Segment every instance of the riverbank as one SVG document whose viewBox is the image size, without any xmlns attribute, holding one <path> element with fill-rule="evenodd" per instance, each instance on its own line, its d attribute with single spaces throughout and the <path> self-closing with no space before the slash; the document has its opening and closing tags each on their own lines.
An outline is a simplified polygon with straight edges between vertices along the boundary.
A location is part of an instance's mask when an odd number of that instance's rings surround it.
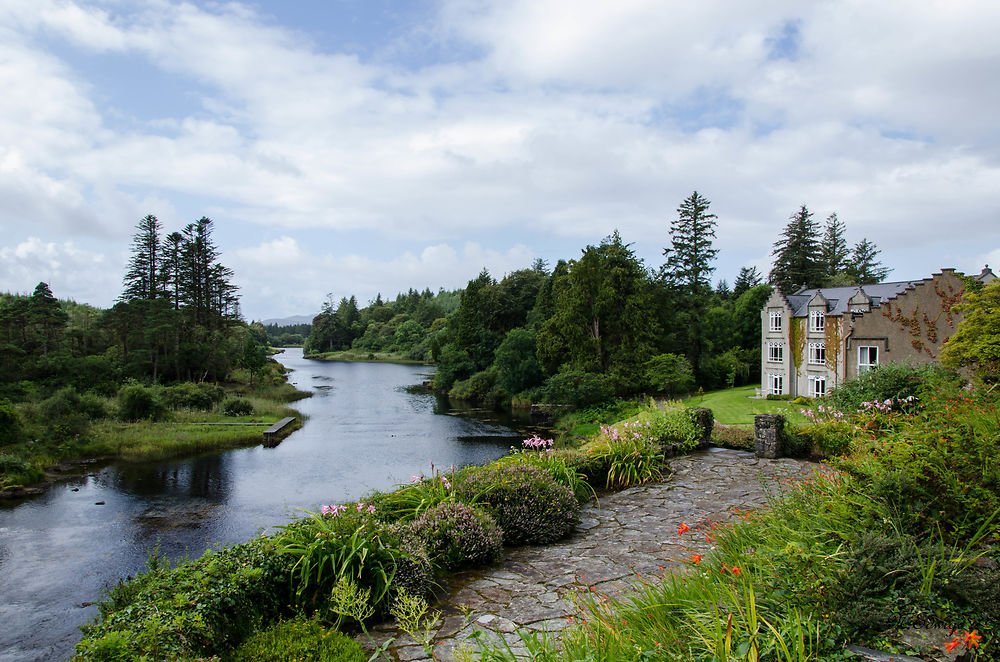
<svg viewBox="0 0 1000 662">
<path fill-rule="evenodd" d="M 289 433 L 302 425 L 302 414 L 287 404 L 313 395 L 289 385 L 279 364 L 275 364 L 254 384 L 233 381 L 224 387 L 208 384 L 191 384 L 155 389 L 141 389 L 138 394 L 150 397 L 148 415 L 139 420 L 123 421 L 121 398 L 104 398 L 76 395 L 75 390 L 63 390 L 42 403 L 27 403 L 13 408 L 23 429 L 21 441 L 4 446 L 0 455 L 0 498 L 19 498 L 41 493 L 54 483 L 84 475 L 74 467 L 87 467 L 87 471 L 114 461 L 145 462 L 251 446 L 262 443 L 262 425 L 270 425 L 286 417 L 295 417 L 297 422 L 283 433 Z"/>
<path fill-rule="evenodd" d="M 361 350 L 343 350 L 339 351 L 309 354 L 304 356 L 304 359 L 320 361 L 335 361 L 369 363 L 389 363 L 405 365 L 419 365 L 434 366 L 431 362 L 411 359 L 403 354 L 388 352 L 372 352 Z"/>
</svg>

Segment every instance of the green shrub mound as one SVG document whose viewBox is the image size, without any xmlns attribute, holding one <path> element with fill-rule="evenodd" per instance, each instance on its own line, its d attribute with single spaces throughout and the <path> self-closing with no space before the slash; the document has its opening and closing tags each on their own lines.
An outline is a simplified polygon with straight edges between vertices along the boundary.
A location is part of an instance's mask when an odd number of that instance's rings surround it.
<svg viewBox="0 0 1000 662">
<path fill-rule="evenodd" d="M 947 371 L 931 364 L 915 365 L 906 362 L 882 364 L 836 387 L 827 397 L 838 410 L 847 413 L 854 413 L 861 409 L 864 402 L 884 402 L 891 399 L 897 409 L 908 407 L 905 403 L 918 401 L 923 385 L 932 380 L 939 380 L 947 377 Z"/>
<path fill-rule="evenodd" d="M 228 416 L 248 416 L 253 414 L 254 408 L 251 402 L 242 398 L 227 398 L 222 405 L 223 413 Z"/>
<path fill-rule="evenodd" d="M 567 536 L 575 524 L 579 510 L 579 505 L 571 489 L 560 484 L 544 470 L 534 466 L 519 463 L 487 466 L 468 474 L 456 488 L 461 499 L 481 506 L 492 516 L 503 532 L 504 543 L 509 545 L 540 544 L 553 542 Z"/>
<path fill-rule="evenodd" d="M 159 415 L 161 406 L 156 400 L 151 390 L 135 383 L 121 388 L 118 393 L 118 402 L 119 418 L 124 421 L 137 421 L 146 419 L 155 418 Z"/>
<path fill-rule="evenodd" d="M 223 399 L 225 393 L 222 387 L 214 384 L 187 382 L 163 388 L 160 394 L 160 398 L 165 407 L 172 409 L 187 409 L 203 411 L 210 410 Z"/>
<path fill-rule="evenodd" d="M 7 402 L 0 401 L 0 445 L 12 444 L 18 442 L 21 438 L 23 427 L 21 419 L 16 409 Z"/>
<path fill-rule="evenodd" d="M 242 544 L 206 553 L 196 560 L 182 563 L 175 568 L 155 556 L 151 556 L 147 571 L 112 588 L 100 604 L 98 620 L 80 627 L 84 636 L 77 646 L 74 661 L 169 659 L 218 655 L 234 647 L 264 624 L 277 618 L 290 603 L 289 558 L 276 553 L 273 541 L 265 536 Z"/>
<path fill-rule="evenodd" d="M 428 551 L 434 562 L 444 569 L 453 570 L 465 567 L 490 564 L 499 561 L 502 555 L 503 533 L 490 515 L 474 506 L 452 501 L 442 503 L 427 511 L 410 525 L 414 533 L 425 542 Z"/>
<path fill-rule="evenodd" d="M 365 662 L 367 658 L 359 644 L 340 632 L 325 627 L 316 621 L 297 618 L 292 620 L 282 621 L 251 636 L 232 654 L 231 662 L 296 662 L 307 660 L 318 662 Z"/>
</svg>

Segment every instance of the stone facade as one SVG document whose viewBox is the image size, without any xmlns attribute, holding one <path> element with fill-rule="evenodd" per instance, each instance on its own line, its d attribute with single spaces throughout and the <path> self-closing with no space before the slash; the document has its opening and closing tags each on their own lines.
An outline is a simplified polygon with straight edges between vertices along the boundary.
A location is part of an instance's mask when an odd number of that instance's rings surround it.
<svg viewBox="0 0 1000 662">
<path fill-rule="evenodd" d="M 821 397 L 838 385 L 879 364 L 908 360 L 919 364 L 936 361 L 942 345 L 954 332 L 961 314 L 953 310 L 965 291 L 965 280 L 952 269 L 944 269 L 930 277 L 915 281 L 900 281 L 858 286 L 810 289 L 786 295 L 776 288 L 762 310 L 762 390 L 766 394 Z M 992 274 L 987 267 L 976 279 Z"/>
</svg>

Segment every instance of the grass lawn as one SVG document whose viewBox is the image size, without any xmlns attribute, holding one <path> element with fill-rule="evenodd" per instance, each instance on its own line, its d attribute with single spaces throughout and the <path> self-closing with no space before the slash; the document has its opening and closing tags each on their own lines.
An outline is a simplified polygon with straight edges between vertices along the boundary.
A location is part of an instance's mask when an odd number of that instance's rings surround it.
<svg viewBox="0 0 1000 662">
<path fill-rule="evenodd" d="M 760 385 L 751 385 L 731 389 L 709 392 L 701 396 L 693 396 L 682 401 L 686 407 L 706 407 L 713 411 L 716 422 L 727 425 L 754 424 L 754 415 L 769 413 L 783 414 L 792 423 L 804 423 L 808 422 L 800 412 L 801 406 L 788 401 L 757 399 L 753 397 Z"/>
</svg>

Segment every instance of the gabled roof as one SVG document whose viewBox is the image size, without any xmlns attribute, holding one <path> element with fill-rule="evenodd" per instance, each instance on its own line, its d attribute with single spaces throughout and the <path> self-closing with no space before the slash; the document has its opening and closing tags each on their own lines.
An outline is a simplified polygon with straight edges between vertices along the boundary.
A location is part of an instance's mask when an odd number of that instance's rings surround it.
<svg viewBox="0 0 1000 662">
<path fill-rule="evenodd" d="M 827 314 L 834 315 L 841 315 L 848 311 L 849 300 L 860 290 L 870 299 L 873 308 L 879 307 L 882 301 L 895 297 L 922 281 L 897 281 L 883 283 L 837 287 L 803 289 L 786 297 L 793 311 L 793 317 L 804 317 L 808 315 L 808 305 L 817 293 L 827 300 Z"/>
</svg>

